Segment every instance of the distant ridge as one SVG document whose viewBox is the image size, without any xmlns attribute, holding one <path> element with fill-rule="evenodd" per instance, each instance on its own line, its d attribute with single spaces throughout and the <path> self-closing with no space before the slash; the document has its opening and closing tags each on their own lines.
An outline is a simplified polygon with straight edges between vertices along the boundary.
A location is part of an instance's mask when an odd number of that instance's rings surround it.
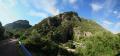
<svg viewBox="0 0 120 56">
<path fill-rule="evenodd" d="M 7 31 L 12 31 L 10 32 L 17 31 L 27 29 L 31 27 L 31 24 L 30 26 L 29 21 L 25 20 L 19 20 L 17 21 L 16 21 L 12 23 L 7 24 L 4 26 Z"/>
</svg>

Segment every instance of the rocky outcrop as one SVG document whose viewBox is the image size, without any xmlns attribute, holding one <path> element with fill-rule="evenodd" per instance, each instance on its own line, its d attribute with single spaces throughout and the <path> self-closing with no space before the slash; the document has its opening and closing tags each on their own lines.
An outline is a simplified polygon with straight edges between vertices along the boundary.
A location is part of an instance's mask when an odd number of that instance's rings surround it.
<svg viewBox="0 0 120 56">
<path fill-rule="evenodd" d="M 92 33 L 90 32 L 85 32 L 84 30 L 83 35 L 84 36 L 88 37 L 92 36 Z"/>
<path fill-rule="evenodd" d="M 88 37 L 92 36 L 92 33 L 88 31 L 85 31 L 81 32 L 80 27 L 75 27 L 73 30 L 75 39 L 78 40 L 82 37 Z"/>
<path fill-rule="evenodd" d="M 53 41 L 54 41 L 58 43 L 65 43 L 69 41 L 70 40 L 76 39 L 79 40 L 81 36 L 82 37 L 88 37 L 92 35 L 92 33 L 94 33 L 96 31 L 100 30 L 100 31 L 104 29 L 96 23 L 90 20 L 89 20 L 79 17 L 77 13 L 75 12 L 69 11 L 71 12 L 65 12 L 55 16 L 46 18 L 44 20 L 32 27 L 32 29 L 36 29 L 40 35 L 41 39 L 43 37 L 45 37 L 52 40 Z"/>
<path fill-rule="evenodd" d="M 30 28 L 32 26 L 28 23 L 30 22 L 26 20 L 20 20 L 16 21 L 12 23 L 7 24 L 4 26 L 6 30 L 11 31 L 15 31 L 25 29 Z"/>
</svg>

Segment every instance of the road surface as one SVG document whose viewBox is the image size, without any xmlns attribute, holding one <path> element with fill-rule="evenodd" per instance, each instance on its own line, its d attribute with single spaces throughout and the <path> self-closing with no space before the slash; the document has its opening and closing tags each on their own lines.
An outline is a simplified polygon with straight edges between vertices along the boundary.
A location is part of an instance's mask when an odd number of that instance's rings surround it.
<svg viewBox="0 0 120 56">
<path fill-rule="evenodd" d="M 17 49 L 16 46 L 17 39 L 8 39 L 6 40 L 0 41 L 0 56 L 20 56 L 17 54 L 19 54 Z"/>
</svg>

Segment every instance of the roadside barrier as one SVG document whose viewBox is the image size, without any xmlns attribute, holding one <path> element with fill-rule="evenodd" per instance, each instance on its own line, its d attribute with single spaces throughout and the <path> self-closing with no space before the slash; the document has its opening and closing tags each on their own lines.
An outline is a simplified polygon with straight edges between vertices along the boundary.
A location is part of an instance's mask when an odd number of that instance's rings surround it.
<svg viewBox="0 0 120 56">
<path fill-rule="evenodd" d="M 23 52 L 25 55 L 26 56 L 32 56 L 32 54 L 27 50 L 23 44 L 19 41 L 20 47 L 20 48 Z"/>
</svg>

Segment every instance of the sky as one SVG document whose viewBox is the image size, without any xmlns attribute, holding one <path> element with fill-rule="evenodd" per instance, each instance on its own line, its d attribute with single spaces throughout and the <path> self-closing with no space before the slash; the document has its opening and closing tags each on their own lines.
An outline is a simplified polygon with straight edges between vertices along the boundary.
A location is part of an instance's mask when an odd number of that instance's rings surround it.
<svg viewBox="0 0 120 56">
<path fill-rule="evenodd" d="M 0 22 L 2 22 L 3 27 L 6 24 L 19 20 L 28 20 L 32 26 L 33 25 L 34 25 L 38 23 L 45 18 L 49 16 L 53 16 L 63 12 L 69 11 L 73 11 L 77 12 L 80 17 L 83 17 L 87 19 L 93 20 L 95 21 L 106 29 L 114 33 L 119 33 L 120 31 L 120 4 L 120 0 L 0 0 Z"/>
</svg>

